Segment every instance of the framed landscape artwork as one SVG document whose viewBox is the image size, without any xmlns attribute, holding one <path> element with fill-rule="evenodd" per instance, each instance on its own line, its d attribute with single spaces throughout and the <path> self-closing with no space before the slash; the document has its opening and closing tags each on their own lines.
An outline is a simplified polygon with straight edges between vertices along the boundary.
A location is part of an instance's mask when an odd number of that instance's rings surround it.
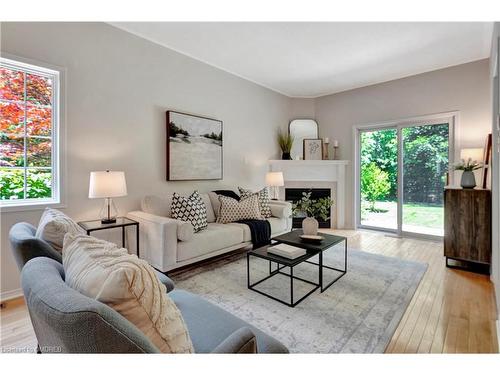
<svg viewBox="0 0 500 375">
<path fill-rule="evenodd" d="M 223 123 L 219 120 L 173 111 L 166 111 L 166 118 L 167 140 L 166 148 L 167 166 L 167 181 L 202 180 L 217 180 L 223 178 Z"/>
<path fill-rule="evenodd" d="M 303 159 L 306 160 L 322 160 L 323 158 L 323 140 L 321 139 L 304 139 L 303 142 Z"/>
</svg>

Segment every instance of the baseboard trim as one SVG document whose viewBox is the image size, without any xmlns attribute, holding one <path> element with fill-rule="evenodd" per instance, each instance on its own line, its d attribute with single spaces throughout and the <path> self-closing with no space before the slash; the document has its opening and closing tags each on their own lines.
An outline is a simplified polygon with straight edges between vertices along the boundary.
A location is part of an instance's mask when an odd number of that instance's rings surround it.
<svg viewBox="0 0 500 375">
<path fill-rule="evenodd" d="M 23 296 L 23 292 L 21 288 L 14 290 L 0 293 L 0 302 L 3 302 L 1 303 L 17 298 Z"/>
</svg>

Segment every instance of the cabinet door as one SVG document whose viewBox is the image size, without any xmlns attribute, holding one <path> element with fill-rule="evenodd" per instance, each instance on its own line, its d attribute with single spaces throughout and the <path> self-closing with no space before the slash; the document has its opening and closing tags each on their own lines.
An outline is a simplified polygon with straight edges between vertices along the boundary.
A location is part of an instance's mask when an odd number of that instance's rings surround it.
<svg viewBox="0 0 500 375">
<path fill-rule="evenodd" d="M 470 192 L 456 189 L 447 189 L 445 192 L 445 227 L 444 250 L 444 255 L 451 258 L 462 259 L 466 260 L 470 259 L 470 250 L 473 246 L 474 238 L 473 234 L 474 232 L 473 226 L 471 225 L 473 213 L 473 200 Z"/>
<path fill-rule="evenodd" d="M 491 192 L 486 190 L 478 191 L 473 195 L 473 209 L 472 222 L 474 242 L 471 251 L 470 257 L 477 262 L 488 263 L 492 262 L 491 261 Z"/>
</svg>

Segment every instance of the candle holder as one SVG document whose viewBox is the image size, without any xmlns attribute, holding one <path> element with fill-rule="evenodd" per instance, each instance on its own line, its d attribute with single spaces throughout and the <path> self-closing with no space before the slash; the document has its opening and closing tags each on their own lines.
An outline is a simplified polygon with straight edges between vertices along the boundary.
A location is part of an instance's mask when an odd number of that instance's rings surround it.
<svg viewBox="0 0 500 375">
<path fill-rule="evenodd" d="M 323 160 L 327 160 L 329 159 L 328 148 L 329 142 L 327 141 L 325 142 L 323 142 Z"/>
<path fill-rule="evenodd" d="M 333 148 L 333 160 L 338 160 L 338 150 L 339 146 L 338 145 L 334 145 Z"/>
</svg>

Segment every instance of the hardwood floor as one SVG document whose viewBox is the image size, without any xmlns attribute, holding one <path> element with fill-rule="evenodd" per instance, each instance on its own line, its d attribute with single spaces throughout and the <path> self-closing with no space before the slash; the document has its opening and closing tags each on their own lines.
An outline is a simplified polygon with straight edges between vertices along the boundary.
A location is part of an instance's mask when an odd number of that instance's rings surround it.
<svg viewBox="0 0 500 375">
<path fill-rule="evenodd" d="M 446 268 L 442 243 L 406 238 L 398 238 L 372 232 L 331 230 L 331 232 L 349 237 L 349 247 L 369 252 L 428 263 L 428 269 L 409 305 L 386 350 L 387 353 L 498 353 L 498 345 L 495 326 L 496 312 L 493 287 L 487 276 L 464 271 Z M 1 310 L 0 317 L 1 331 L 0 346 L 3 350 L 14 347 L 27 348 L 34 351 L 36 344 L 36 340 L 23 299 L 6 302 L 6 307 Z"/>
</svg>

